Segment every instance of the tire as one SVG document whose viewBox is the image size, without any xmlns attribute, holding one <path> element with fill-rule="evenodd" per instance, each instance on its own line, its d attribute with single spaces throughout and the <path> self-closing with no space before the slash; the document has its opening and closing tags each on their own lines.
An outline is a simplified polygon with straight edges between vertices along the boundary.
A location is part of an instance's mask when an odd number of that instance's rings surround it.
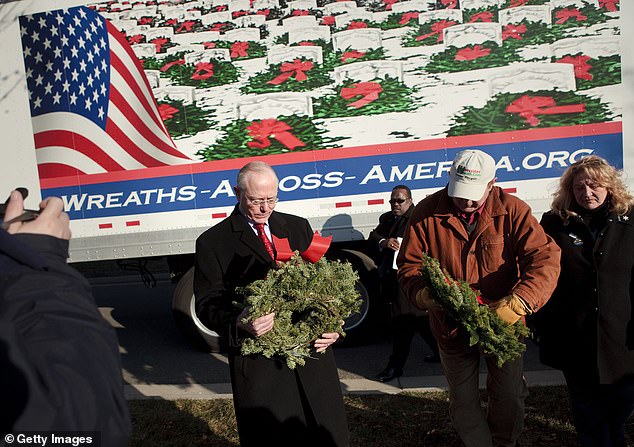
<svg viewBox="0 0 634 447">
<path fill-rule="evenodd" d="M 181 332 L 195 348 L 207 352 L 220 352 L 224 350 L 224 340 L 214 331 L 206 327 L 198 318 L 195 312 L 195 300 L 193 292 L 193 284 L 194 268 L 192 267 L 187 272 L 179 281 L 173 294 L 172 309 L 174 319 L 177 326 Z"/>
<path fill-rule="evenodd" d="M 375 264 L 368 256 L 361 252 L 354 250 L 345 249 L 334 253 L 329 258 L 344 261 L 348 261 L 359 276 L 359 281 L 357 285 L 362 301 L 361 310 L 346 319 L 343 328 L 346 335 L 338 345 L 343 347 L 360 345 L 366 343 L 378 333 L 379 325 L 383 312 L 379 305 L 378 291 L 379 289 L 378 277 Z"/>
</svg>

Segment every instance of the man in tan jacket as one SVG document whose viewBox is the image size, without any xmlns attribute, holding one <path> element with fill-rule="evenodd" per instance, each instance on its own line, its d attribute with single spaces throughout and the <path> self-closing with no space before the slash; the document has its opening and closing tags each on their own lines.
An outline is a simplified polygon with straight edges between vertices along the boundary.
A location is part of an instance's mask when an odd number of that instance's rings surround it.
<svg viewBox="0 0 634 447">
<path fill-rule="evenodd" d="M 467 281 L 471 287 L 480 291 L 482 296 L 503 320 L 511 324 L 541 308 L 550 297 L 558 279 L 560 250 L 550 237 L 545 234 L 526 203 L 495 186 L 495 162 L 491 156 L 479 150 L 466 150 L 457 154 L 452 164 L 448 186 L 424 199 L 416 206 L 409 223 L 397 261 L 399 282 L 404 292 L 417 307 L 429 310 L 431 327 L 439 345 L 441 359 L 449 385 L 451 421 L 467 447 L 515 446 L 523 427 L 525 398 L 528 393 L 523 374 L 523 358 L 507 362 L 500 368 L 492 358 L 485 358 L 487 365 L 488 414 L 484 414 L 480 405 L 478 380 L 480 353 L 477 346 L 469 347 L 468 339 L 458 326 L 434 300 L 421 275 L 422 253 L 427 254 L 439 260 L 441 266 L 454 278 Z"/>
</svg>

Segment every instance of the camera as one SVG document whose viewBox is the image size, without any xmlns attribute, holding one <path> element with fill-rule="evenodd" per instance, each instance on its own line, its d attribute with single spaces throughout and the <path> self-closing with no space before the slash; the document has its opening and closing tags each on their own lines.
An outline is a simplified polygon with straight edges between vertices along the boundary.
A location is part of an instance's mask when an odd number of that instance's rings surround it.
<svg viewBox="0 0 634 447">
<path fill-rule="evenodd" d="M 33 220 L 37 218 L 39 214 L 39 211 L 33 210 L 26 210 L 20 215 L 8 221 L 5 221 L 4 218 L 6 211 L 7 205 L 9 200 L 5 201 L 7 202 L 0 204 L 0 222 L 1 226 L 5 229 L 10 223 L 17 222 L 23 222 Z M 28 188 L 19 187 L 15 189 L 19 192 L 25 200 L 28 196 Z"/>
</svg>

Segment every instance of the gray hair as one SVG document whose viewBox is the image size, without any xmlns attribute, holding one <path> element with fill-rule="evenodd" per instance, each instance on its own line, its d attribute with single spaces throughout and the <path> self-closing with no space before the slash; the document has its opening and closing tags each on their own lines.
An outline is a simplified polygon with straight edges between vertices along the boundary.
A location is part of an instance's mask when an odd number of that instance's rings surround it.
<svg viewBox="0 0 634 447">
<path fill-rule="evenodd" d="M 237 178 L 237 187 L 242 191 L 246 190 L 247 181 L 250 175 L 256 173 L 265 174 L 269 174 L 273 176 L 277 182 L 279 182 L 278 178 L 274 170 L 271 166 L 264 162 L 258 161 L 254 161 L 248 163 L 242 167 L 238 173 Z"/>
</svg>

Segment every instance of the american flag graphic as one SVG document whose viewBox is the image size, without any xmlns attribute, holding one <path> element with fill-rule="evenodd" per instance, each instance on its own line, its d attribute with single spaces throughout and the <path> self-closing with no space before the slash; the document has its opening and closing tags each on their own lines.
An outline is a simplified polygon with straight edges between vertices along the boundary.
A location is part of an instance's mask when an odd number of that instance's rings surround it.
<svg viewBox="0 0 634 447">
<path fill-rule="evenodd" d="M 20 17 L 20 28 L 37 158 L 41 178 L 48 178 L 101 173 L 187 163 L 192 161 L 177 150 L 160 117 L 150 86 L 139 62 L 125 38 L 113 25 L 88 7 L 75 7 Z"/>
</svg>

